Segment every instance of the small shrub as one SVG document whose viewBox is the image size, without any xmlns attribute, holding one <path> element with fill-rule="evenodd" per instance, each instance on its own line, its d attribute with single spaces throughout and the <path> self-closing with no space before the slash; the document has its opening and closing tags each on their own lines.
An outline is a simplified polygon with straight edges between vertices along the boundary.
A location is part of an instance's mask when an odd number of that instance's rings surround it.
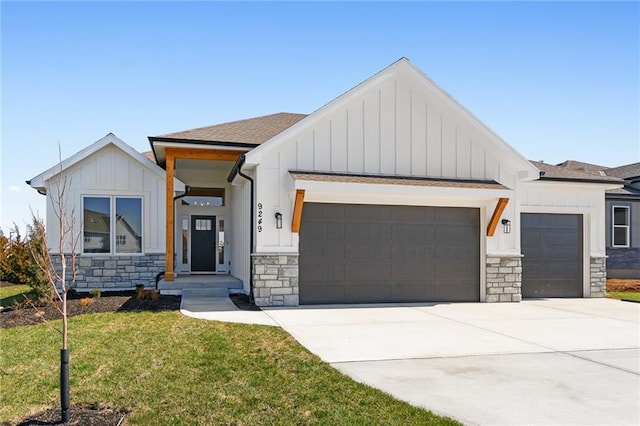
<svg viewBox="0 0 640 426">
<path fill-rule="evenodd" d="M 94 301 L 92 298 L 87 297 L 80 299 L 80 301 L 79 302 L 82 307 L 86 307 L 92 304 Z"/>
<path fill-rule="evenodd" d="M 38 253 L 44 242 L 43 238 L 37 231 L 37 225 L 42 223 L 41 219 L 33 217 L 33 224 L 27 226 L 27 236 L 23 238 L 19 231 L 19 228 L 15 225 L 11 232 L 16 235 L 10 242 L 0 230 L 0 279 L 17 284 L 24 284 L 30 286 L 32 290 L 31 295 L 31 302 L 38 306 L 43 306 L 49 304 L 53 297 L 52 289 L 48 282 L 44 273 L 39 266 L 33 254 Z"/>
<path fill-rule="evenodd" d="M 136 285 L 136 299 L 140 301 L 144 300 L 148 300 L 155 301 L 159 299 L 159 293 L 155 290 L 146 290 L 143 285 Z"/>
<path fill-rule="evenodd" d="M 95 298 L 100 298 L 101 294 L 101 293 L 100 289 L 96 289 L 98 288 L 94 289 L 89 292 L 92 297 Z"/>
</svg>

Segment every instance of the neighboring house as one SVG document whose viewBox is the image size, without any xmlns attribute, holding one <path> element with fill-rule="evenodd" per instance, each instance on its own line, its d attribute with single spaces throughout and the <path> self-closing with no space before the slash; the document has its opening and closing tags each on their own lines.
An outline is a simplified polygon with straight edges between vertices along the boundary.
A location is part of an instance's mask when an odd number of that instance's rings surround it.
<svg viewBox="0 0 640 426">
<path fill-rule="evenodd" d="M 166 282 L 178 281 L 191 274 L 231 274 L 241 280 L 260 306 L 334 303 L 459 301 L 518 302 L 523 297 L 601 297 L 605 295 L 605 191 L 623 187 L 620 178 L 548 168 L 546 164 L 530 163 L 413 65 L 403 58 L 310 115 L 281 113 L 149 138 L 156 166 L 111 135 L 63 163 L 65 173 L 73 175 L 75 205 L 102 200 L 112 230 L 123 198 L 141 199 L 140 210 L 128 209 L 127 223 L 142 224 L 142 252 L 120 254 L 116 233 L 110 233 L 109 253 L 81 253 L 82 286 L 106 285 L 109 280 L 86 280 L 102 267 L 122 288 L 134 286 L 136 273 L 152 284 L 151 276 L 164 271 Z M 46 191 L 59 168 L 53 168 L 30 182 L 41 191 Z M 83 233 L 92 231 L 84 219 Z M 153 259 L 141 267 L 138 259 Z M 108 151 L 111 161 L 101 159 Z"/>
<path fill-rule="evenodd" d="M 625 187 L 607 190 L 605 194 L 606 206 L 606 232 L 607 262 L 607 275 L 611 278 L 640 278 L 640 162 L 613 168 L 609 168 L 601 166 L 573 161 L 567 161 L 557 166 L 576 170 L 580 170 L 601 175 L 620 178 L 625 180 Z"/>
</svg>

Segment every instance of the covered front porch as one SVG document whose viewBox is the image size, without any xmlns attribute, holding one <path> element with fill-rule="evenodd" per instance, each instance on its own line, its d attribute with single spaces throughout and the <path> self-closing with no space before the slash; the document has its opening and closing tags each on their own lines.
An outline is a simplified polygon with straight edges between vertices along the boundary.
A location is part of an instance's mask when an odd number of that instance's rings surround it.
<svg viewBox="0 0 640 426">
<path fill-rule="evenodd" d="M 165 141 L 154 141 L 153 146 L 158 163 L 165 168 L 167 177 L 165 181 L 166 201 L 165 221 L 166 225 L 165 264 L 164 278 L 157 285 L 162 294 L 179 294 L 186 289 L 208 289 L 215 292 L 234 290 L 242 291 L 248 284 L 249 267 L 247 230 L 249 221 L 247 201 L 250 193 L 248 181 L 233 185 L 226 180 L 240 156 L 247 152 L 246 148 L 213 144 L 206 145 Z M 185 191 L 176 191 L 174 187 L 174 177 L 185 184 Z"/>
</svg>

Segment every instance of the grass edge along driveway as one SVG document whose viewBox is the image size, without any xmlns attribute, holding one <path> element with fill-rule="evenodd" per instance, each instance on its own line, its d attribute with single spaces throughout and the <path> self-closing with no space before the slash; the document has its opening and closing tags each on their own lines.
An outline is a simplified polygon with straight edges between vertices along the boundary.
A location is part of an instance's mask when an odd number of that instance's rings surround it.
<svg viewBox="0 0 640 426">
<path fill-rule="evenodd" d="M 402 425 L 425 424 L 450 425 L 456 422 L 402 402 L 380 391 L 352 380 L 307 351 L 280 328 L 204 321 L 187 318 L 176 312 L 123 313 L 91 314 L 70 318 L 71 392 L 72 405 L 97 404 L 129 409 L 126 424 L 393 424 Z M 55 323 L 0 330 L 1 353 L 0 358 L 0 422 L 14 422 L 45 407 L 58 407 L 58 367 L 60 338 L 51 326 Z"/>
</svg>

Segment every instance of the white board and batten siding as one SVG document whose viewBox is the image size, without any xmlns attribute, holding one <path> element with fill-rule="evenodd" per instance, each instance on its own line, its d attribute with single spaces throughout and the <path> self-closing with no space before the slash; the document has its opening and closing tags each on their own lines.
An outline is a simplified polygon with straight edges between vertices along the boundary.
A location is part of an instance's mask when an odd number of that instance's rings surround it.
<svg viewBox="0 0 640 426">
<path fill-rule="evenodd" d="M 144 254 L 163 254 L 165 249 L 165 180 L 160 168 L 154 165 L 158 172 L 153 171 L 116 146 L 109 144 L 64 170 L 63 175 L 67 181 L 67 189 L 69 196 L 69 211 L 74 210 L 76 229 L 82 239 L 82 196 L 114 196 L 142 197 L 143 213 L 143 234 Z M 56 247 L 55 243 L 59 237 L 59 230 L 57 220 L 53 210 L 52 199 L 56 199 L 56 175 L 46 182 L 48 195 L 47 200 L 47 236 L 50 247 Z M 77 249 L 81 249 L 81 241 Z"/>
<path fill-rule="evenodd" d="M 277 144 L 257 156 L 257 203 L 261 203 L 266 224 L 258 235 L 258 251 L 271 252 L 298 252 L 297 234 L 291 234 L 291 221 L 293 206 L 294 183 L 289 174 L 290 170 L 394 176 L 404 176 L 455 179 L 494 180 L 511 189 L 516 189 L 519 177 L 530 177 L 532 166 L 511 148 L 433 84 L 425 84 L 425 77 L 412 68 L 398 67 L 389 77 L 363 83 L 364 89 L 354 89 L 297 124 L 298 131 L 293 131 Z M 458 206 L 481 207 L 484 228 L 498 200 L 494 196 L 483 195 L 483 189 L 477 189 L 470 198 L 457 199 Z M 406 204 L 429 205 L 453 205 L 450 197 L 439 198 L 429 193 L 429 189 L 424 187 L 424 197 L 405 200 Z M 516 252 L 517 244 L 513 235 L 495 237 L 489 244 L 494 251 Z M 283 229 L 276 230 L 274 216 L 277 211 L 284 215 Z M 513 199 L 504 214 L 512 218 L 517 213 Z M 401 199 L 393 204 L 403 204 Z"/>
</svg>

